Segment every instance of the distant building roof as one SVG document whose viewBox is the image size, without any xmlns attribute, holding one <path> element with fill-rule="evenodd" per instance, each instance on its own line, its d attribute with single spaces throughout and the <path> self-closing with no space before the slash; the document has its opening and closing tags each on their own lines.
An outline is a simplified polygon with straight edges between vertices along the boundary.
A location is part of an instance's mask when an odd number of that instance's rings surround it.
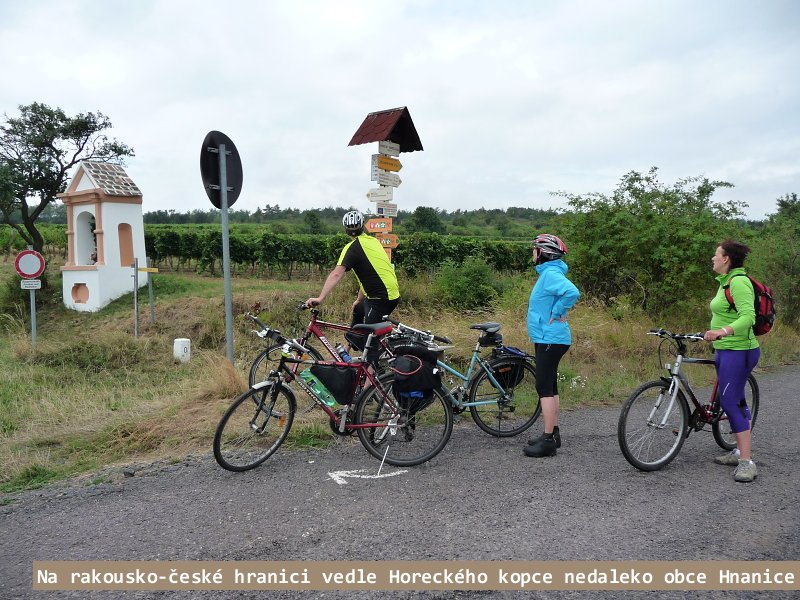
<svg viewBox="0 0 800 600">
<path fill-rule="evenodd" d="M 400 107 L 396 108 L 369 113 L 350 141 L 349 146 L 378 141 L 389 141 L 399 144 L 401 152 L 410 152 L 423 149 L 422 145 L 407 107 Z"/>
<path fill-rule="evenodd" d="M 112 196 L 140 196 L 143 194 L 121 166 L 109 163 L 90 161 L 83 160 L 79 163 L 84 169 L 86 175 L 90 180 L 93 186 L 100 189 L 106 194 Z"/>
</svg>

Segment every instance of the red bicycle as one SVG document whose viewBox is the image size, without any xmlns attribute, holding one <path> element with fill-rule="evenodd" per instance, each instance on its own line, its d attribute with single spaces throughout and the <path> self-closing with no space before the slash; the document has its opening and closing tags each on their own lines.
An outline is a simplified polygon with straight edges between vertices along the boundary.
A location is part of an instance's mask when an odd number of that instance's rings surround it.
<svg viewBox="0 0 800 600">
<path fill-rule="evenodd" d="M 445 388 L 433 390 L 422 398 L 405 399 L 395 396 L 392 387 L 393 377 L 391 372 L 378 377 L 372 361 L 355 359 L 351 362 L 302 359 L 311 352 L 295 340 L 283 338 L 278 366 L 264 379 L 234 400 L 218 423 L 213 443 L 214 456 L 219 465 L 231 471 L 245 471 L 258 466 L 275 453 L 287 438 L 297 409 L 295 394 L 289 383 L 296 382 L 328 416 L 335 431 L 345 435 L 356 432 L 362 444 L 371 455 L 389 464 L 399 466 L 413 466 L 431 459 L 443 449 L 450 437 L 453 426 L 453 410 Z M 346 393 L 335 398 L 342 406 L 337 410 L 327 404 L 309 384 L 296 374 L 300 364 L 336 370 L 336 377 L 344 378 Z M 366 335 L 365 358 L 380 352 L 382 338 L 393 331 L 392 323 L 356 325 L 353 330 Z M 280 335 L 267 328 L 275 340 Z"/>
<path fill-rule="evenodd" d="M 310 343 L 313 339 L 318 340 L 331 359 L 339 361 L 343 358 L 325 333 L 336 332 L 360 351 L 364 348 L 365 336 L 352 327 L 319 319 L 320 311 L 317 307 L 310 309 L 311 316 L 302 336 L 293 340 L 304 348 L 304 354 L 296 357 L 306 360 L 322 361 L 328 359 Z M 287 338 L 282 335 L 280 331 L 269 327 L 249 312 L 245 315 L 260 327 L 260 331 L 255 331 L 256 335 L 272 342 L 256 356 L 250 368 L 248 382 L 251 387 L 269 376 L 270 372 L 276 368 L 279 362 L 283 345 Z M 416 345 L 421 343 L 417 335 L 408 333 L 405 327 L 398 326 L 389 334 L 380 338 L 380 349 L 375 350 L 379 362 L 392 354 L 392 349 L 401 345 Z M 447 344 L 452 342 L 447 338 L 427 333 L 426 341 Z M 308 310 L 304 302 L 297 306 L 298 311 Z M 361 358 L 368 361 L 375 357 L 368 357 L 365 352 Z M 379 371 L 383 371 L 384 364 L 379 364 Z M 293 369 L 297 370 L 298 364 Z"/>
</svg>

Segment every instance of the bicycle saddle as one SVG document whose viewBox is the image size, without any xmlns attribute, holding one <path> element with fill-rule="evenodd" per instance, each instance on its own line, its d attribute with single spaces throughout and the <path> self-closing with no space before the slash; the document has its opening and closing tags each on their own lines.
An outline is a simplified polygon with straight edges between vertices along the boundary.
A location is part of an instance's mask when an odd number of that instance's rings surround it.
<svg viewBox="0 0 800 600">
<path fill-rule="evenodd" d="M 487 333 L 495 333 L 499 331 L 501 327 L 500 323 L 494 322 L 485 322 L 487 323 L 482 323 L 470 325 L 470 329 L 473 329 L 485 331 Z"/>
<path fill-rule="evenodd" d="M 367 324 L 357 324 L 352 327 L 353 331 L 359 331 L 370 332 L 374 335 L 379 336 L 390 333 L 393 329 L 392 323 L 388 322 L 379 322 L 381 323 Z"/>
</svg>

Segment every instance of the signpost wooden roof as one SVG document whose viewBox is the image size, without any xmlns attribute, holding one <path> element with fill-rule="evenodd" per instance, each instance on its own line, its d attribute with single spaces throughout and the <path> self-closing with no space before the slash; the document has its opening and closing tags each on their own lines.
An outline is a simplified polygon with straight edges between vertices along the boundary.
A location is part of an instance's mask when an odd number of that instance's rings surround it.
<svg viewBox="0 0 800 600">
<path fill-rule="evenodd" d="M 369 113 L 350 141 L 349 146 L 373 142 L 391 141 L 400 145 L 400 152 L 422 151 L 423 148 L 407 107 L 399 107 L 391 109 Z"/>
</svg>

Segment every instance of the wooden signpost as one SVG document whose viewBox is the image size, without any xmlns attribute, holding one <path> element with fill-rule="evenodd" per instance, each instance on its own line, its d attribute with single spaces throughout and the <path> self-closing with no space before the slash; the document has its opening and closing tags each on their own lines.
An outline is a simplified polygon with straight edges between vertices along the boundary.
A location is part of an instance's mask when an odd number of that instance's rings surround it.
<svg viewBox="0 0 800 600">
<path fill-rule="evenodd" d="M 404 166 L 398 158 L 401 152 L 411 152 L 423 149 L 407 107 L 403 106 L 391 109 L 369 113 L 350 141 L 349 146 L 373 142 L 378 142 L 378 153 L 371 156 L 371 180 L 377 183 L 378 187 L 369 190 L 366 195 L 369 200 L 376 203 L 374 211 L 380 218 L 367 221 L 367 230 L 375 235 L 380 241 L 391 261 L 391 250 L 398 245 L 398 236 L 390 234 L 392 218 L 398 215 L 393 190 L 401 185 L 402 181 L 398 174 Z"/>
</svg>

